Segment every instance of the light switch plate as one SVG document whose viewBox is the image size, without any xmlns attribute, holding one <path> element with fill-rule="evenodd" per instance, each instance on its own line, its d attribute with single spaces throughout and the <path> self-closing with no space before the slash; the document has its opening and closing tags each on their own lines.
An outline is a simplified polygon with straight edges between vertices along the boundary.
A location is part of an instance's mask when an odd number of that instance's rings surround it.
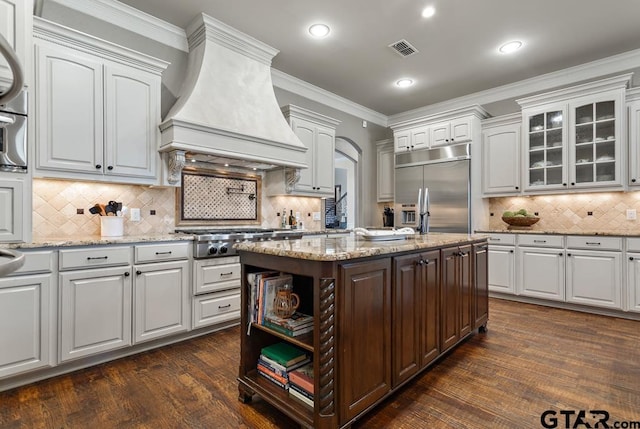
<svg viewBox="0 0 640 429">
<path fill-rule="evenodd" d="M 637 216 L 636 209 L 627 209 L 626 212 L 626 216 L 627 220 L 636 220 Z"/>
<path fill-rule="evenodd" d="M 130 217 L 131 221 L 138 222 L 141 220 L 140 208 L 131 208 L 130 211 Z"/>
</svg>

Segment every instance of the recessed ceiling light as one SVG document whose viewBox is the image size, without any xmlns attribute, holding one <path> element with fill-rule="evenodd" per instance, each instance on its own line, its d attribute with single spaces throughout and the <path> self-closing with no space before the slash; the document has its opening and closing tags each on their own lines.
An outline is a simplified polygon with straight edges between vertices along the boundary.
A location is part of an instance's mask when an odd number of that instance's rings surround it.
<svg viewBox="0 0 640 429">
<path fill-rule="evenodd" d="M 413 85 L 414 83 L 415 82 L 411 79 L 407 78 L 405 78 L 398 80 L 396 83 L 397 86 L 401 88 L 405 88 Z"/>
<path fill-rule="evenodd" d="M 318 38 L 322 38 L 327 36 L 329 34 L 330 30 L 330 29 L 327 25 L 323 24 L 314 24 L 309 27 L 309 33 L 313 36 Z"/>
<path fill-rule="evenodd" d="M 425 7 L 422 12 L 422 17 L 427 18 L 434 16 L 435 12 L 435 8 L 432 6 L 427 6 L 429 7 Z"/>
<path fill-rule="evenodd" d="M 512 53 L 516 51 L 522 47 L 523 43 L 520 41 L 511 41 L 504 44 L 498 49 L 500 53 L 507 54 Z"/>
</svg>

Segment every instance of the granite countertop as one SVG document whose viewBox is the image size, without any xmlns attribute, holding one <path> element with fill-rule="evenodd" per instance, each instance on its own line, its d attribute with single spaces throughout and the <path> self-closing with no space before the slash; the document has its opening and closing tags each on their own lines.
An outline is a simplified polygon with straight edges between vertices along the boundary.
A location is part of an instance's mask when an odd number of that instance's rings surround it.
<svg viewBox="0 0 640 429">
<path fill-rule="evenodd" d="M 404 240 L 370 241 L 356 236 L 330 237 L 312 237 L 287 241 L 249 242 L 235 244 L 234 247 L 239 250 L 271 255 L 291 257 L 300 259 L 320 261 L 334 261 L 351 259 L 447 246 L 464 242 L 477 241 L 486 239 L 487 235 L 471 234 L 458 234 L 432 233 L 408 238 Z"/>
<path fill-rule="evenodd" d="M 0 248 L 25 249 L 51 247 L 65 247 L 78 246 L 101 245 L 125 244 L 145 242 L 182 241 L 193 240 L 193 235 L 183 234 L 165 233 L 165 234 L 130 235 L 119 237 L 83 236 L 72 236 L 50 237 L 43 238 L 41 237 L 34 237 L 31 243 L 0 243 Z"/>
<path fill-rule="evenodd" d="M 564 230 L 544 230 L 527 228 L 527 229 L 510 228 L 510 229 L 503 228 L 499 229 L 476 230 L 476 233 L 483 234 L 501 233 L 520 234 L 560 235 L 589 236 L 610 236 L 633 237 L 640 237 L 640 230 L 584 230 L 580 231 Z"/>
</svg>

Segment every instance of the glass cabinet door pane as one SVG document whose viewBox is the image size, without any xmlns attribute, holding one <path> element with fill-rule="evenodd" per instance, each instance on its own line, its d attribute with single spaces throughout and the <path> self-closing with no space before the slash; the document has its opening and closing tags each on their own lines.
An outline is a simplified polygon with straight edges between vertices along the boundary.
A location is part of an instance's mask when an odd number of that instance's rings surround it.
<svg viewBox="0 0 640 429">
<path fill-rule="evenodd" d="M 530 117 L 529 122 L 529 132 L 540 131 L 544 130 L 544 114 L 541 114 Z"/>
<path fill-rule="evenodd" d="M 562 111 L 552 111 L 554 112 L 549 112 L 545 115 L 547 115 L 547 119 L 546 128 L 549 129 L 558 128 L 562 127 L 563 122 L 563 118 Z"/>
<path fill-rule="evenodd" d="M 576 125 L 576 139 L 575 143 L 577 144 L 588 143 L 593 142 L 594 138 L 593 137 L 593 123 L 587 124 Z"/>
<path fill-rule="evenodd" d="M 603 120 L 612 119 L 615 117 L 615 101 L 605 101 L 596 103 L 596 120 L 599 121 Z"/>
<path fill-rule="evenodd" d="M 583 124 L 593 122 L 593 104 L 590 104 L 582 106 L 576 108 L 576 124 Z"/>
</svg>

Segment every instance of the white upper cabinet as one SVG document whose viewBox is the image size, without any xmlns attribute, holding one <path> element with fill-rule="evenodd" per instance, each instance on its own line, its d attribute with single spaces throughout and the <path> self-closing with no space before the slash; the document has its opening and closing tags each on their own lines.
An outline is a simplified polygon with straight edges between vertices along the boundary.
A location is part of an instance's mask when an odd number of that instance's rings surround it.
<svg viewBox="0 0 640 429">
<path fill-rule="evenodd" d="M 299 170 L 299 178 L 296 182 L 292 169 L 277 169 L 268 171 L 266 177 L 266 195 L 278 195 L 285 194 L 307 196 L 334 197 L 334 184 L 335 130 L 340 121 L 308 110 L 294 105 L 287 105 L 282 108 L 283 113 L 296 135 L 307 148 L 306 161 L 308 168 Z"/>
<path fill-rule="evenodd" d="M 34 32 L 36 67 L 36 142 L 37 140 L 35 176 L 148 184 L 157 183 L 158 148 L 159 138 L 161 73 L 167 63 L 40 19 L 36 19 Z"/>
<path fill-rule="evenodd" d="M 395 152 L 403 152 L 469 142 L 474 139 L 474 126 L 477 134 L 479 130 L 479 119 L 487 118 L 488 114 L 481 106 L 476 105 L 428 116 L 397 122 L 390 125 L 394 132 L 394 146 Z"/>
<path fill-rule="evenodd" d="M 632 88 L 627 93 L 627 100 L 629 124 L 629 165 L 629 186 L 636 186 L 640 185 L 640 88 Z"/>
<path fill-rule="evenodd" d="M 393 142 L 390 140 L 384 140 L 377 142 L 377 201 L 379 202 L 394 201 L 394 155 L 395 157 Z"/>
<path fill-rule="evenodd" d="M 25 79 L 29 80 L 30 60 L 29 49 L 31 38 L 31 28 L 33 0 L 0 0 L 0 35 L 1 33 L 16 53 L 24 70 L 25 75 Z M 5 87 L 10 85 L 13 81 L 13 75 L 7 63 L 4 58 L 0 58 L 0 87 Z"/>
<path fill-rule="evenodd" d="M 483 194 L 492 196 L 497 195 L 514 195 L 520 193 L 521 189 L 520 182 L 520 172 L 521 114 L 514 114 L 482 120 L 482 180 Z"/>
<path fill-rule="evenodd" d="M 626 151 L 624 103 L 625 89 L 632 75 L 628 74 L 518 100 L 522 108 L 523 129 L 524 139 L 524 192 L 537 192 L 566 190 L 621 189 L 624 185 L 626 166 L 623 155 Z"/>
<path fill-rule="evenodd" d="M 435 147 L 440 146 L 466 142 L 472 139 L 472 117 L 464 117 L 451 120 L 451 121 L 434 124 L 430 126 L 430 133 L 431 147 Z"/>
</svg>

